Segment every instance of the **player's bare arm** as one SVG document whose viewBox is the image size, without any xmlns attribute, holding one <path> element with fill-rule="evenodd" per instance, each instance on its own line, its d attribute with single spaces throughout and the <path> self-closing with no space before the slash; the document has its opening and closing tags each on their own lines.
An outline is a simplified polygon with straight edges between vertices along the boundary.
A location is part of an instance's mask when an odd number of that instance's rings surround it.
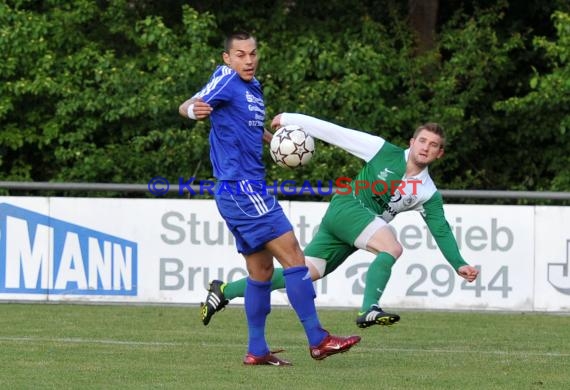
<svg viewBox="0 0 570 390">
<path fill-rule="evenodd" d="M 205 102 L 200 98 L 190 98 L 180 105 L 179 110 L 180 115 L 186 118 L 199 120 L 206 119 L 211 113 L 213 109 L 209 104 Z M 189 111 L 190 107 L 192 109 L 193 117 L 189 115 Z"/>
</svg>

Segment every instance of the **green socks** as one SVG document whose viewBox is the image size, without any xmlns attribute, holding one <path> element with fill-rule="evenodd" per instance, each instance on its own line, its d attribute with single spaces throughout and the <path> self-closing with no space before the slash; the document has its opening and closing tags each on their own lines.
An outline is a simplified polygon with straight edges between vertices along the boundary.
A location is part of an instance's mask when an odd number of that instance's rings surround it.
<svg viewBox="0 0 570 390">
<path fill-rule="evenodd" d="M 247 278 L 243 278 L 238 280 L 231 282 L 225 284 L 223 288 L 223 294 L 227 300 L 231 300 L 238 297 L 244 297 L 245 290 Z M 285 280 L 283 276 L 283 268 L 275 268 L 271 281 L 271 290 L 273 290 L 285 288 Z"/>
<path fill-rule="evenodd" d="M 391 275 L 391 270 L 396 261 L 395 258 L 386 252 L 380 252 L 369 266 L 366 277 L 366 283 L 364 293 L 363 301 L 360 314 L 362 314 L 368 310 L 372 304 L 377 306 Z"/>
<path fill-rule="evenodd" d="M 391 276 L 391 270 L 396 261 L 395 258 L 386 252 L 380 252 L 369 266 L 366 277 L 366 283 L 361 311 L 361 314 L 369 309 L 371 305 L 377 305 Z M 226 284 L 223 288 L 223 292 L 226 299 L 231 300 L 237 297 L 244 297 L 246 282 L 247 278 L 243 278 Z M 276 268 L 271 279 L 271 290 L 273 290 L 285 288 L 285 281 L 282 268 Z"/>
</svg>

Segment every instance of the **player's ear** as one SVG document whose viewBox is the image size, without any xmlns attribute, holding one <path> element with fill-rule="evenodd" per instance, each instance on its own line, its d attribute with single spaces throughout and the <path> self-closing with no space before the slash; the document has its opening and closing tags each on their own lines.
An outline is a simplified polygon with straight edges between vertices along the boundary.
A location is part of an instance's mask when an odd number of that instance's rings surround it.
<svg viewBox="0 0 570 390">
<path fill-rule="evenodd" d="M 443 157 L 444 153 L 444 149 L 443 146 L 442 146 L 439 151 L 436 158 L 439 159 L 442 157 Z"/>
<path fill-rule="evenodd" d="M 223 60 L 225 64 L 229 66 L 230 64 L 230 57 L 228 53 L 224 51 L 222 55 Z"/>
</svg>

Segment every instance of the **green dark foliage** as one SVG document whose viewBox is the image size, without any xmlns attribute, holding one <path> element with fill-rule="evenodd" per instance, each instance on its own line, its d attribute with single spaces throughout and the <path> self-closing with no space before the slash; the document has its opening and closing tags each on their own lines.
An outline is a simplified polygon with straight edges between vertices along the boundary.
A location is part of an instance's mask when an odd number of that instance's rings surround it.
<svg viewBox="0 0 570 390">
<path fill-rule="evenodd" d="M 208 145 L 208 122 L 189 122 L 178 116 L 178 105 L 197 91 L 220 61 L 223 35 L 233 29 L 250 29 L 259 39 L 261 59 L 258 77 L 264 85 L 267 107 L 267 125 L 275 114 L 284 111 L 301 112 L 385 137 L 391 142 L 405 145 L 417 125 L 430 121 L 442 122 L 448 133 L 447 156 L 431 170 L 441 188 L 468 189 L 570 190 L 569 152 L 570 108 L 570 7 L 565 1 L 440 1 L 436 50 L 416 57 L 411 32 L 408 27 L 406 2 L 392 0 L 352 2 L 337 0 L 307 2 L 291 1 L 224 1 L 76 0 L 14 1 L 0 0 L 0 170 L 3 180 L 144 183 L 158 174 L 175 181 L 178 177 L 211 179 Z M 301 170 L 285 170 L 273 164 L 267 154 L 268 179 L 327 180 L 356 174 L 363 162 L 339 149 L 320 143 L 311 165 Z"/>
</svg>

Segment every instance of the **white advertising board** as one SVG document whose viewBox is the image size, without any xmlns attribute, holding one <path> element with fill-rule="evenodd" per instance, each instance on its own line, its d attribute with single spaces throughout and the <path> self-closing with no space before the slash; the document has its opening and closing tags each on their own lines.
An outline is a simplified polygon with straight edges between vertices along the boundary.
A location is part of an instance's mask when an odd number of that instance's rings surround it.
<svg viewBox="0 0 570 390">
<path fill-rule="evenodd" d="M 206 288 L 210 279 L 236 280 L 246 275 L 244 259 L 236 252 L 233 238 L 219 215 L 214 201 L 206 200 L 2 197 L 0 201 L 0 300 L 30 300 L 165 303 L 198 303 L 204 300 Z M 393 223 L 405 252 L 393 268 L 392 276 L 380 304 L 389 307 L 468 310 L 477 309 L 508 310 L 568 310 L 570 286 L 568 274 L 569 237 L 563 223 L 570 217 L 570 208 L 556 207 L 447 205 L 445 211 L 466 261 L 481 269 L 480 278 L 472 284 L 465 283 L 454 272 L 436 247 L 419 214 L 414 212 L 399 215 Z M 358 251 L 332 274 L 316 284 L 318 306 L 351 307 L 357 309 L 361 304 L 365 273 L 374 256 L 364 251 Z M 328 203 L 282 201 L 302 246 L 306 245 L 315 233 Z M 271 296 L 273 304 L 287 304 L 285 293 L 278 291 Z"/>
<path fill-rule="evenodd" d="M 570 311 L 570 208 L 552 207 L 536 207 L 536 261 L 534 273 L 535 277 L 535 309 L 541 311 Z"/>
<path fill-rule="evenodd" d="M 476 282 L 467 283 L 455 273 L 436 246 L 419 213 L 411 212 L 398 215 L 392 224 L 396 229 L 400 243 L 404 248 L 403 254 L 392 269 L 392 275 L 381 301 L 382 306 L 395 307 L 453 309 L 510 309 L 531 310 L 533 289 L 533 207 L 495 206 L 469 206 L 447 205 L 444 211 L 458 242 L 463 257 L 471 264 L 480 268 L 481 273 Z M 357 251 L 321 284 L 317 283 L 317 301 L 320 305 L 360 307 L 364 287 L 365 273 L 374 256 L 366 251 Z M 312 204 L 295 203 L 291 221 L 303 220 L 305 224 L 318 223 L 323 210 L 316 210 Z"/>
</svg>

